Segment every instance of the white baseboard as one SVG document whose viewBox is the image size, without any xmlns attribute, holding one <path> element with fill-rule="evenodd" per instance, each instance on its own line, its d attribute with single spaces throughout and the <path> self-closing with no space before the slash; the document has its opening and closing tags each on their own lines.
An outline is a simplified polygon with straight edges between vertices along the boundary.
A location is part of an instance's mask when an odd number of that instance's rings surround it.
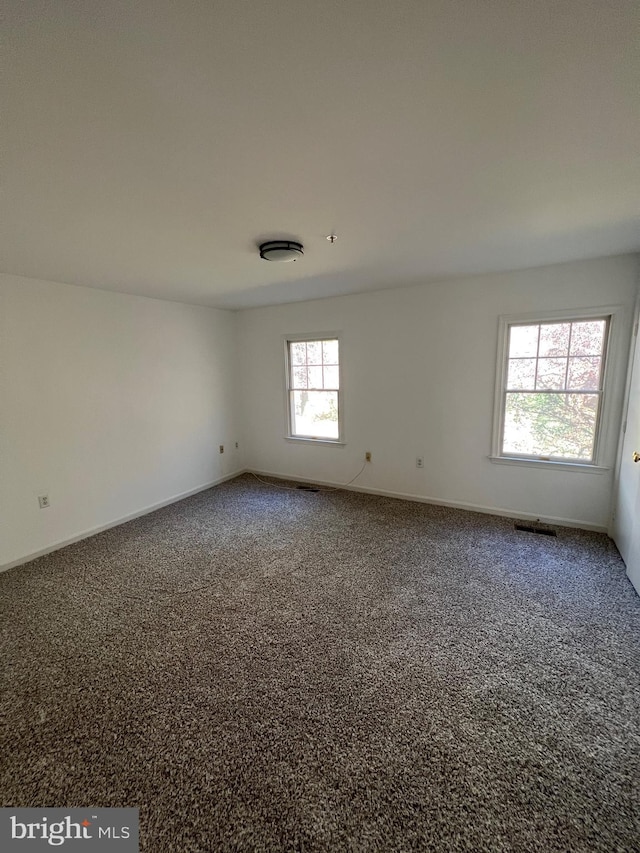
<svg viewBox="0 0 640 853">
<path fill-rule="evenodd" d="M 246 469 L 239 470 L 164 500 L 148 506 L 140 510 L 98 526 L 89 529 L 65 539 L 56 542 L 44 548 L 26 555 L 15 560 L 0 566 L 0 572 L 22 565 L 40 557 L 119 525 L 138 518 L 206 490 L 245 473 Z"/>
<path fill-rule="evenodd" d="M 135 512 L 82 532 L 0 566 L 0 572 L 22 565 L 40 557 L 119 525 L 135 519 L 182 500 L 246 473 L 253 473 L 278 479 L 315 484 L 386 497 L 454 508 L 503 517 L 542 522 L 548 524 L 583 529 L 603 533 L 608 533 L 607 527 L 576 519 L 551 516 L 542 516 L 524 512 L 516 512 L 503 508 L 441 499 L 433 497 L 353 485 L 345 486 L 339 483 L 256 469 L 244 468 L 144 508 Z"/>
<path fill-rule="evenodd" d="M 250 473 L 280 479 L 340 488 L 346 490 L 369 494 L 466 510 L 479 513 L 524 520 L 539 521 L 546 524 L 583 529 L 608 534 L 607 525 L 598 525 L 577 519 L 549 516 L 543 516 L 530 513 L 513 511 L 503 508 L 446 500 L 439 498 L 391 491 L 354 485 L 343 485 L 329 481 L 307 478 L 255 469 L 248 469 Z"/>
</svg>

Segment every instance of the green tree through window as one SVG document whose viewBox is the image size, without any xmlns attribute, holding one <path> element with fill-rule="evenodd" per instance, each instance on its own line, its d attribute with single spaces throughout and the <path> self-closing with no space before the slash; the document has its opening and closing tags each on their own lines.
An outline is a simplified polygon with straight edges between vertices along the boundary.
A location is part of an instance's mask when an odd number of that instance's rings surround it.
<svg viewBox="0 0 640 853">
<path fill-rule="evenodd" d="M 289 433 L 290 437 L 335 441 L 340 440 L 340 391 L 339 340 L 335 338 L 322 339 L 288 340 L 287 345 L 287 367 L 289 406 Z"/>
<path fill-rule="evenodd" d="M 604 318 L 525 324 L 513 324 L 508 327 L 506 374 L 502 410 L 501 455 L 586 462 L 593 462 L 603 386 L 604 358 L 609 322 L 609 318 Z"/>
</svg>

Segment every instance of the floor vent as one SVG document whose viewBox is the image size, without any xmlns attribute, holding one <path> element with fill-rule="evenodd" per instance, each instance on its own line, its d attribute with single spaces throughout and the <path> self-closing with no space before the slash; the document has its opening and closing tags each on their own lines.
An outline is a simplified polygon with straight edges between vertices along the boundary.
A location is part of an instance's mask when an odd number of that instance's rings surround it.
<svg viewBox="0 0 640 853">
<path fill-rule="evenodd" d="M 514 525 L 515 530 L 522 532 L 533 533 L 547 536 L 556 537 L 557 535 L 556 531 L 550 528 L 516 523 Z"/>
<path fill-rule="evenodd" d="M 306 491 L 311 492 L 317 492 L 320 490 L 316 487 L 307 485 L 299 485 L 298 484 L 297 489 Z"/>
</svg>

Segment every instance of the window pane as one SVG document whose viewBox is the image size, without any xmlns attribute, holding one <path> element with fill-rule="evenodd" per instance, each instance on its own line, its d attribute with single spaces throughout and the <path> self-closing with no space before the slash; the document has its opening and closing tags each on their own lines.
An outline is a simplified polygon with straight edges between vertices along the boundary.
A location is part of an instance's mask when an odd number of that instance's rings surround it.
<svg viewBox="0 0 640 853">
<path fill-rule="evenodd" d="M 568 388 L 574 390 L 599 390 L 601 359 L 592 357 L 570 357 L 569 361 Z"/>
<path fill-rule="evenodd" d="M 554 324 L 545 324 L 540 326 L 539 356 L 549 357 L 556 356 L 567 356 L 569 348 L 570 323 L 556 323 Z"/>
<path fill-rule="evenodd" d="M 339 344 L 338 340 L 327 340 L 323 342 L 323 359 L 325 364 L 336 365 L 339 363 Z"/>
<path fill-rule="evenodd" d="M 293 435 L 309 437 L 339 439 L 338 410 L 338 391 L 313 391 L 313 390 L 292 391 L 292 407 Z"/>
<path fill-rule="evenodd" d="M 306 364 L 306 342 L 291 342 L 290 345 L 291 363 L 294 365 Z"/>
<path fill-rule="evenodd" d="M 522 389 L 535 390 L 536 358 L 521 358 L 519 359 L 510 359 L 508 366 L 508 373 L 507 388 L 515 390 Z"/>
<path fill-rule="evenodd" d="M 519 357 L 536 356 L 537 352 L 539 325 L 518 326 L 510 326 L 509 358 Z"/>
<path fill-rule="evenodd" d="M 339 368 L 336 366 L 325 366 L 323 371 L 324 375 L 324 383 L 323 387 L 329 389 L 335 389 L 339 388 Z"/>
<path fill-rule="evenodd" d="M 307 367 L 295 366 L 293 368 L 293 388 L 308 388 L 307 373 Z"/>
<path fill-rule="evenodd" d="M 337 339 L 289 341 L 289 423 L 290 435 L 308 438 L 339 440 L 340 430 L 338 406 L 339 400 L 339 343 Z"/>
<path fill-rule="evenodd" d="M 322 365 L 322 341 L 307 341 L 307 363 L 310 365 Z"/>
<path fill-rule="evenodd" d="M 538 394 L 506 393 L 504 435 L 502 451 L 507 454 L 512 453 L 532 456 L 553 457 L 586 461 L 592 460 L 599 398 L 597 394 Z"/>
<path fill-rule="evenodd" d="M 566 358 L 540 358 L 538 361 L 538 369 L 536 383 L 536 389 L 551 389 L 562 390 L 565 386 L 565 378 L 567 362 Z"/>
<path fill-rule="evenodd" d="M 313 366 L 308 368 L 308 387 L 316 389 L 322 389 L 323 385 L 323 370 L 321 366 L 317 367 Z"/>
<path fill-rule="evenodd" d="M 571 355 L 601 355 L 603 346 L 606 321 L 602 320 L 593 321 L 577 322 L 572 324 L 571 343 Z"/>
</svg>

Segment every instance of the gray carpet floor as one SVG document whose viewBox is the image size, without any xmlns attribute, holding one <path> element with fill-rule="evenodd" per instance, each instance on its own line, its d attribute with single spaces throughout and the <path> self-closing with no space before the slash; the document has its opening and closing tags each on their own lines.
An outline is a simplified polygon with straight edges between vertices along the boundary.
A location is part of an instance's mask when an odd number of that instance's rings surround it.
<svg viewBox="0 0 640 853">
<path fill-rule="evenodd" d="M 138 806 L 141 813 L 141 849 L 150 853 L 169 851 L 626 851 L 640 851 L 640 604 L 613 544 L 603 535 L 559 528 L 557 538 L 516 532 L 508 519 L 340 491 L 314 493 L 270 487 L 245 476 L 0 575 L 2 662 L 0 794 L 4 806 Z"/>
</svg>

